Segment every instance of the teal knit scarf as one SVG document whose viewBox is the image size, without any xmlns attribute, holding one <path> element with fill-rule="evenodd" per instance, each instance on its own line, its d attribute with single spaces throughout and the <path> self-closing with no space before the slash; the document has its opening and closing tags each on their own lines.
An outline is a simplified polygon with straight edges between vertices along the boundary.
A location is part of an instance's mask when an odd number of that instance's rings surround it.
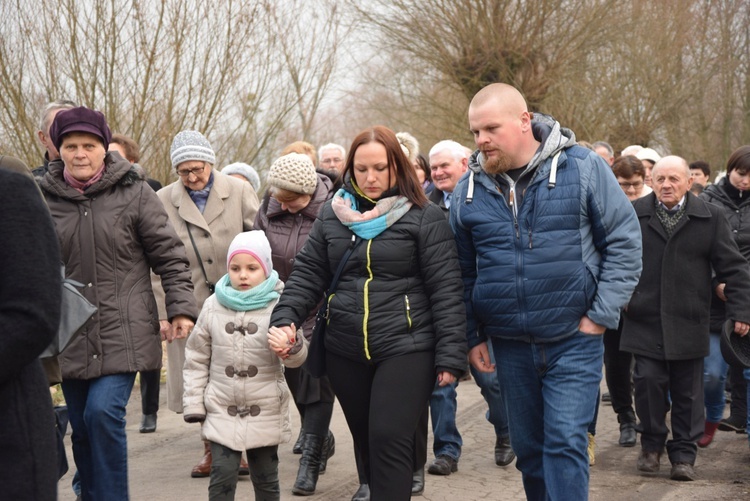
<svg viewBox="0 0 750 501">
<path fill-rule="evenodd" d="M 229 309 L 236 311 L 249 311 L 262 308 L 272 301 L 278 298 L 280 294 L 275 290 L 279 277 L 277 271 L 273 270 L 268 278 L 260 284 L 246 291 L 241 291 L 234 289 L 231 285 L 228 274 L 226 274 L 220 279 L 216 285 L 216 298 L 221 305 Z"/>
<path fill-rule="evenodd" d="M 341 223 L 348 227 L 359 237 L 366 240 L 374 238 L 400 219 L 411 208 L 412 204 L 405 196 L 394 196 L 381 199 L 377 201 L 375 206 L 372 210 L 362 213 L 358 211 L 357 202 L 355 196 L 341 188 L 333 197 L 332 206 L 334 212 Z"/>
</svg>

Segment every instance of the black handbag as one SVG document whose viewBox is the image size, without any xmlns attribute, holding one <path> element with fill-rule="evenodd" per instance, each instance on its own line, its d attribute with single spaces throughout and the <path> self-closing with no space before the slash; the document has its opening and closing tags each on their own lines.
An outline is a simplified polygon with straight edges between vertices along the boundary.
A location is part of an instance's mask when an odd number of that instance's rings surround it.
<svg viewBox="0 0 750 501">
<path fill-rule="evenodd" d="M 313 377 L 320 378 L 326 375 L 327 371 L 326 362 L 325 339 L 325 334 L 329 313 L 329 302 L 336 289 L 344 267 L 349 258 L 354 250 L 361 241 L 353 235 L 352 242 L 340 262 L 331 284 L 326 293 L 323 304 L 317 313 L 308 349 L 307 357 L 304 366 L 305 370 Z"/>
<path fill-rule="evenodd" d="M 52 342 L 40 356 L 42 358 L 56 356 L 60 354 L 85 327 L 89 321 L 97 313 L 97 308 L 86 299 L 77 289 L 85 286 L 73 280 L 65 277 L 65 270 L 63 265 L 62 270 L 62 297 L 59 328 L 56 335 Z"/>
</svg>

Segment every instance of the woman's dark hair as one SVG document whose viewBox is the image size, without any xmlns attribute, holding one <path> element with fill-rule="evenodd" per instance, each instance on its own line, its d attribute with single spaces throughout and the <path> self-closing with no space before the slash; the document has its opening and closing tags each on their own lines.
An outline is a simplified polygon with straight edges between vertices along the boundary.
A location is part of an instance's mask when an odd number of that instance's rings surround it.
<svg viewBox="0 0 750 501">
<path fill-rule="evenodd" d="M 616 177 L 620 177 L 626 179 L 628 179 L 634 176 L 639 176 L 643 179 L 645 179 L 645 170 L 641 161 L 633 155 L 626 155 L 620 157 L 615 160 L 612 166 L 612 170 Z"/>
<path fill-rule="evenodd" d="M 374 126 L 359 133 L 352 142 L 346 161 L 344 172 L 349 174 L 351 179 L 354 180 L 354 155 L 360 146 L 373 142 L 378 142 L 385 147 L 389 166 L 395 171 L 396 179 L 396 187 L 400 195 L 404 196 L 414 204 L 420 207 L 424 207 L 429 203 L 416 175 L 416 171 L 404 153 L 393 131 L 383 126 Z"/>
<path fill-rule="evenodd" d="M 698 160 L 689 164 L 689 169 L 691 170 L 696 169 L 700 169 L 705 176 L 710 177 L 711 172 L 710 165 L 706 162 L 702 160 Z"/>
<path fill-rule="evenodd" d="M 421 168 L 425 175 L 425 181 L 431 181 L 431 171 L 428 159 L 424 155 L 420 153 L 416 158 L 416 162 L 420 168 Z"/>
<path fill-rule="evenodd" d="M 727 162 L 727 175 L 736 169 L 740 174 L 744 175 L 750 172 L 750 145 L 746 145 L 738 148 L 732 153 Z"/>
</svg>

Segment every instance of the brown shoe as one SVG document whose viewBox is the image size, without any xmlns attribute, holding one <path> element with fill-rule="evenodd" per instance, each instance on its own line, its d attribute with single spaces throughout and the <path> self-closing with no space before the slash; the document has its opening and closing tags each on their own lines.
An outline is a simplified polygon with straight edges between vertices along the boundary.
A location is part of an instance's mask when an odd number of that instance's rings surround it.
<svg viewBox="0 0 750 501">
<path fill-rule="evenodd" d="M 198 464 L 194 466 L 191 472 L 191 478 L 201 478 L 208 477 L 210 473 L 212 461 L 212 457 L 210 443 L 204 440 L 204 455 Z"/>
<path fill-rule="evenodd" d="M 697 479 L 696 474 L 693 465 L 686 463 L 674 463 L 672 466 L 670 477 L 672 480 L 681 481 L 692 481 Z"/>
<path fill-rule="evenodd" d="M 658 472 L 660 468 L 660 462 L 661 452 L 653 451 L 649 451 L 641 450 L 637 462 L 637 469 L 642 472 L 653 473 Z"/>
<path fill-rule="evenodd" d="M 248 476 L 250 473 L 248 464 L 243 455 L 240 458 L 240 462 L 238 475 L 241 476 Z"/>
</svg>

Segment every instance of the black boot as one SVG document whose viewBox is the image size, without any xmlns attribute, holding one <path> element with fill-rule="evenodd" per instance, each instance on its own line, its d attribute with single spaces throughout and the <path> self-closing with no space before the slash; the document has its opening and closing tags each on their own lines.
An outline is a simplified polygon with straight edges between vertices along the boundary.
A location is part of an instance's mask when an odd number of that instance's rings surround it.
<svg viewBox="0 0 750 501">
<path fill-rule="evenodd" d="M 327 460 L 335 454 L 335 440 L 334 436 L 330 430 L 329 430 L 326 438 L 324 442 L 319 471 L 320 476 L 325 473 L 327 466 Z"/>
<path fill-rule="evenodd" d="M 293 454 L 301 454 L 305 435 L 304 430 L 301 426 L 300 431 L 298 437 L 294 445 L 292 450 Z"/>
<path fill-rule="evenodd" d="M 306 434 L 304 438 L 304 442 L 300 464 L 296 480 L 292 490 L 293 494 L 297 495 L 308 496 L 314 494 L 318 479 L 324 440 L 321 436 L 310 434 Z"/>
<path fill-rule="evenodd" d="M 618 421 L 620 424 L 620 435 L 618 443 L 623 447 L 631 447 L 635 446 L 637 441 L 636 428 L 636 420 L 634 412 L 631 409 L 618 414 Z"/>
</svg>

